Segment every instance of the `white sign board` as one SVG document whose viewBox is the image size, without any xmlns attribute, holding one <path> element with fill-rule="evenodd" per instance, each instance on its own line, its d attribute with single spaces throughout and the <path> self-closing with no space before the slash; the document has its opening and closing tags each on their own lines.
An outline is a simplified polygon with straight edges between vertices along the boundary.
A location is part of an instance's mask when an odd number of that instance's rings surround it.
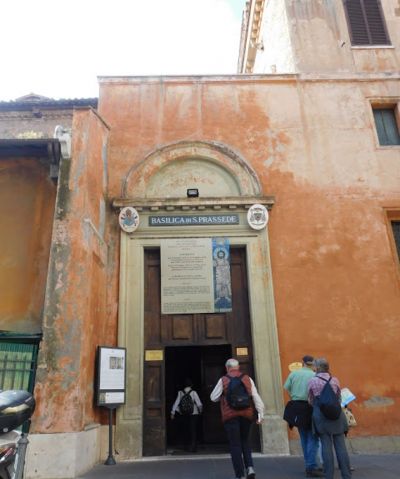
<svg viewBox="0 0 400 479">
<path fill-rule="evenodd" d="M 114 349 L 102 348 L 101 352 L 100 367 L 100 384 L 99 386 L 101 390 L 121 390 L 125 389 L 125 349 Z"/>
<path fill-rule="evenodd" d="M 125 403 L 125 389 L 126 367 L 126 348 L 117 348 L 98 346 L 98 364 L 97 368 L 98 372 L 97 387 L 97 401 L 98 405 L 117 405 Z"/>
<path fill-rule="evenodd" d="M 182 238 L 163 240 L 161 244 L 161 303 L 162 314 L 181 314 L 210 313 L 214 312 L 214 297 L 212 251 L 212 238 Z"/>
</svg>

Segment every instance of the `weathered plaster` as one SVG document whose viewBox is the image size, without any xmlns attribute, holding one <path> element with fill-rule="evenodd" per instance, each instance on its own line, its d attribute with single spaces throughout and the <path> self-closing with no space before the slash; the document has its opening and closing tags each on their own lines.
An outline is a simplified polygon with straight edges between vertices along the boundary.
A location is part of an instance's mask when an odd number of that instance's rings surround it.
<svg viewBox="0 0 400 479">
<path fill-rule="evenodd" d="M 93 409 L 94 358 L 97 345 L 106 342 L 109 337 L 105 330 L 107 241 L 98 231 L 105 219 L 104 204 L 106 193 L 103 153 L 109 130 L 91 109 L 82 109 L 74 112 L 72 135 L 72 160 L 62 160 L 59 180 L 46 300 L 45 315 L 43 323 L 43 343 L 40 354 L 36 390 L 38 401 L 37 413 L 34 417 L 34 431 L 45 433 L 80 431 L 87 424 L 99 418 L 99 411 Z"/>
<path fill-rule="evenodd" d="M 394 338 L 398 337 L 400 304 L 398 266 L 393 259 L 391 240 L 388 235 L 385 206 L 400 206 L 400 148 L 382 149 L 377 146 L 369 98 L 399 98 L 399 80 L 391 75 L 337 75 L 237 77 L 138 79 L 101 79 L 100 111 L 112 128 L 109 151 L 110 197 L 118 197 L 127 171 L 142 161 L 148 153 L 170 143 L 213 139 L 240 153 L 260 179 L 263 193 L 275 195 L 276 203 L 270 217 L 269 236 L 283 378 L 288 374 L 287 365 L 301 357 L 305 351 L 328 357 L 342 384 L 355 391 L 357 398 L 354 408 L 359 424 L 353 435 L 396 435 L 400 433 L 395 407 L 365 409 L 362 402 L 374 396 L 389 397 L 398 405 L 400 392 L 393 382 L 389 370 L 380 368 L 381 361 L 371 361 L 371 354 L 392 364 L 398 363 Z M 115 293 L 118 287 L 118 240 L 116 236 L 110 252 L 113 264 L 109 277 L 111 290 Z M 110 295 L 110 321 L 116 321 L 117 301 Z M 109 226 L 110 236 L 119 235 L 115 220 Z"/>
</svg>

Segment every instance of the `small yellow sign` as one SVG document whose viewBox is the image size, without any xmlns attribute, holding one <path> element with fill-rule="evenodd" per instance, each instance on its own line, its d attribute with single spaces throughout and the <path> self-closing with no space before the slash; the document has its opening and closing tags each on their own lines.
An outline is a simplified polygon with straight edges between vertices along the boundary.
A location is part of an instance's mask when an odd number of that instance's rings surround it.
<svg viewBox="0 0 400 479">
<path fill-rule="evenodd" d="M 248 348 L 246 347 L 240 347 L 242 348 L 238 347 L 240 348 L 236 348 L 236 355 L 239 356 L 248 356 Z"/>
<path fill-rule="evenodd" d="M 163 350 L 146 350 L 145 353 L 145 361 L 163 361 Z"/>
<path fill-rule="evenodd" d="M 294 371 L 298 370 L 302 368 L 302 363 L 300 362 L 295 362 L 291 363 L 288 367 L 289 371 Z"/>
</svg>

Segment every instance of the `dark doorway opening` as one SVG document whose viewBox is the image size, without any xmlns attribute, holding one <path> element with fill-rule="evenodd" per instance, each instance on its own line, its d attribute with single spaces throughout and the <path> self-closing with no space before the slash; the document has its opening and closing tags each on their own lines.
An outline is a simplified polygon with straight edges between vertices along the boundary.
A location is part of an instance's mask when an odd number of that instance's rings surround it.
<svg viewBox="0 0 400 479">
<path fill-rule="evenodd" d="M 224 364 L 232 354 L 231 345 L 226 344 L 213 346 L 181 346 L 165 348 L 165 373 L 167 453 L 174 454 L 184 453 L 184 435 L 182 418 L 177 414 L 174 420 L 170 420 L 170 413 L 178 392 L 182 389 L 186 378 L 190 378 L 203 404 L 203 414 L 199 417 L 197 434 L 198 440 L 197 452 L 202 454 L 206 453 L 227 452 L 228 448 L 224 429 L 221 421 L 219 404 L 211 402 L 209 398 L 210 394 L 218 380 L 225 372 Z"/>
</svg>

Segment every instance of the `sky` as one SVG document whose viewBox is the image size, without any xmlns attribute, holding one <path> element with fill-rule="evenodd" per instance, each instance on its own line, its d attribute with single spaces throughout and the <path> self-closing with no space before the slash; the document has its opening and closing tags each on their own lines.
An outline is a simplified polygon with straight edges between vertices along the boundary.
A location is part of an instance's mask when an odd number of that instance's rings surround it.
<svg viewBox="0 0 400 479">
<path fill-rule="evenodd" d="M 225 74 L 236 73 L 242 13 L 246 0 L 69 0 L 65 1 L 49 0 L 0 0 L 0 14 L 2 21 L 0 32 L 0 100 L 11 100 L 32 92 L 54 98 L 71 98 L 94 97 L 98 95 L 97 76 L 209 74 Z"/>
</svg>

